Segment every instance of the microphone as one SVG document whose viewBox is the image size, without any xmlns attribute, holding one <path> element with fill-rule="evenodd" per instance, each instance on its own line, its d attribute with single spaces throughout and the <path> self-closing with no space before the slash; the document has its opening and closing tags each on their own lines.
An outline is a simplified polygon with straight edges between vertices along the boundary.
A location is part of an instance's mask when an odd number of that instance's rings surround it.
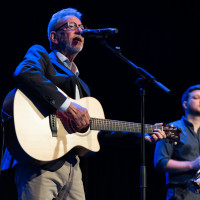
<svg viewBox="0 0 200 200">
<path fill-rule="evenodd" d="M 81 36 L 85 38 L 88 37 L 103 37 L 101 36 L 105 37 L 110 35 L 114 35 L 114 34 L 118 33 L 118 29 L 114 28 L 104 28 L 102 29 L 85 29 L 81 31 Z"/>
</svg>

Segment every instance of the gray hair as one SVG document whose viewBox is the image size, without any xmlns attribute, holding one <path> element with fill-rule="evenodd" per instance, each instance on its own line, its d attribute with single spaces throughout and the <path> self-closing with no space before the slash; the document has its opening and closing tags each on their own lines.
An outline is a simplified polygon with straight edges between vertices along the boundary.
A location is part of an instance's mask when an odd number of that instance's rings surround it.
<svg viewBox="0 0 200 200">
<path fill-rule="evenodd" d="M 74 16 L 81 20 L 82 14 L 80 12 L 73 8 L 65 8 L 67 9 L 63 9 L 54 14 L 53 15 L 50 20 L 48 25 L 47 32 L 48 38 L 51 44 L 50 36 L 50 33 L 55 30 L 56 26 L 62 18 L 63 18 L 67 16 Z"/>
</svg>

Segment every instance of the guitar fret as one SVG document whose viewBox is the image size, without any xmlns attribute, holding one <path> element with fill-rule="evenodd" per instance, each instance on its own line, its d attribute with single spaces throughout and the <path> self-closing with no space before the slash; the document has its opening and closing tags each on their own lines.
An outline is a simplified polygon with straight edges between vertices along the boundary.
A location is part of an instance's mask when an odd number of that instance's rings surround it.
<svg viewBox="0 0 200 200">
<path fill-rule="evenodd" d="M 91 118 L 91 125 L 90 123 L 91 129 L 96 130 L 100 130 L 115 131 L 132 132 L 141 132 L 141 124 L 139 123 L 135 123 L 131 122 L 121 121 L 106 119 Z M 146 134 L 147 133 L 152 133 L 154 129 L 162 129 L 162 127 L 160 126 L 158 126 L 146 124 L 144 126 Z"/>
</svg>

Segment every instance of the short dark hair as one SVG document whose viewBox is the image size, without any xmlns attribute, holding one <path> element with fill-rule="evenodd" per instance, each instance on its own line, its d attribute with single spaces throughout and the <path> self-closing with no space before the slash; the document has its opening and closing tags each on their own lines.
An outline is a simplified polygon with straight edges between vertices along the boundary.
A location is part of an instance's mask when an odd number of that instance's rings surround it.
<svg viewBox="0 0 200 200">
<path fill-rule="evenodd" d="M 182 98 L 182 105 L 184 101 L 188 101 L 189 95 L 192 91 L 196 90 L 200 90 L 200 84 L 198 84 L 190 87 L 183 93 Z"/>
</svg>

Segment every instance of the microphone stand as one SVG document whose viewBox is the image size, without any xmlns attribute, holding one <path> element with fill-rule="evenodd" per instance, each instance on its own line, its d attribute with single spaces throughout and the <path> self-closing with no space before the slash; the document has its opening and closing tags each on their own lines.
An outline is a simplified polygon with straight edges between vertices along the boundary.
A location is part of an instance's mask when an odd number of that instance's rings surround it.
<svg viewBox="0 0 200 200">
<path fill-rule="evenodd" d="M 146 178 L 146 166 L 145 159 L 146 161 L 145 154 L 145 89 L 147 84 L 150 83 L 151 83 L 162 90 L 164 92 L 168 94 L 171 92 L 170 90 L 161 83 L 157 81 L 156 82 L 156 78 L 142 68 L 137 66 L 129 60 L 122 55 L 119 47 L 116 47 L 116 49 L 114 49 L 108 45 L 104 38 L 102 37 L 100 38 L 98 38 L 100 43 L 103 47 L 105 47 L 115 54 L 115 55 L 121 59 L 135 70 L 135 71 L 142 77 L 136 80 L 136 85 L 140 88 L 141 104 L 141 135 L 142 133 L 141 140 L 141 158 L 140 174 L 140 178 L 141 200 L 146 200 L 146 191 L 147 187 Z"/>
</svg>

